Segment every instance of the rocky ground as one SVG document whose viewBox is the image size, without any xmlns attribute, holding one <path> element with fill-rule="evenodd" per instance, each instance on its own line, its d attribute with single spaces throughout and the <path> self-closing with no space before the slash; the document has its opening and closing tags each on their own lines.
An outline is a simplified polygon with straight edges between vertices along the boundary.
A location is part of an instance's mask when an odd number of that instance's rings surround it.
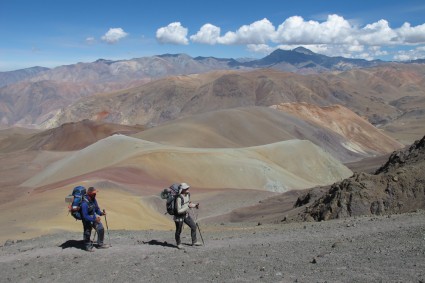
<svg viewBox="0 0 425 283">
<path fill-rule="evenodd" d="M 419 210 L 414 213 L 399 214 L 388 216 L 371 216 L 316 222 L 268 224 L 256 223 L 244 223 L 236 224 L 224 223 L 220 225 L 200 224 L 205 246 L 196 248 L 185 244 L 185 250 L 179 250 L 174 247 L 173 231 L 110 231 L 111 248 L 90 253 L 82 250 L 82 233 L 73 233 L 65 232 L 22 241 L 9 240 L 0 249 L 0 282 L 75 282 L 83 280 L 87 282 L 278 282 L 425 282 L 425 211 Z M 189 230 L 186 226 L 183 232 L 183 243 L 190 243 Z M 106 233 L 106 242 L 110 242 Z"/>
</svg>

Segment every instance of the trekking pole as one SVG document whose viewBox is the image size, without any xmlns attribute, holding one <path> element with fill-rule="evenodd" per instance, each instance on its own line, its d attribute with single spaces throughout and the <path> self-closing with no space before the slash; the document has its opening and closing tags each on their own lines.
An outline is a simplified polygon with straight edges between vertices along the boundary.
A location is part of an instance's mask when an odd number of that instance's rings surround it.
<svg viewBox="0 0 425 283">
<path fill-rule="evenodd" d="M 109 244 L 112 248 L 110 237 L 108 225 L 106 216 L 105 212 L 106 213 L 105 209 L 103 209 L 104 216 L 105 218 L 105 222 L 107 229 L 108 236 L 109 242 Z"/>
<path fill-rule="evenodd" d="M 205 246 L 204 240 L 199 226 L 198 222 L 197 218 L 198 220 L 198 213 L 195 213 L 191 207 L 190 211 L 191 210 L 193 216 L 197 227 L 203 244 Z"/>
<path fill-rule="evenodd" d="M 94 242 L 96 237 L 97 231 L 95 227 L 94 231 L 93 240 L 91 242 L 91 250 L 94 246 Z"/>
<path fill-rule="evenodd" d="M 203 239 L 201 231 L 198 223 L 196 221 L 196 225 L 198 229 L 202 242 L 205 247 L 204 239 Z"/>
</svg>

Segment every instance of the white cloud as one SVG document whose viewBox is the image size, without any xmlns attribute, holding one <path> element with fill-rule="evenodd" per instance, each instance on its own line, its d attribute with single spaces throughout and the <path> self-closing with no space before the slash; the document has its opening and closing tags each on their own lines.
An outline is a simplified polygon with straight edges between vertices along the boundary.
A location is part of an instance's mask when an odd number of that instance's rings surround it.
<svg viewBox="0 0 425 283">
<path fill-rule="evenodd" d="M 158 42 L 165 44 L 165 43 L 181 45 L 187 45 L 189 42 L 187 38 L 188 29 L 182 26 L 180 22 L 174 22 L 167 25 L 169 26 L 159 28 L 156 33 L 156 38 Z"/>
<path fill-rule="evenodd" d="M 366 25 L 365 27 L 358 31 L 358 40 L 361 44 L 370 45 L 391 45 L 396 43 L 397 33 L 389 27 L 389 23 L 385 20 L 380 19 L 378 22 Z"/>
<path fill-rule="evenodd" d="M 425 24 L 420 25 L 415 27 L 411 27 L 410 23 L 404 23 L 400 28 L 396 30 L 399 36 L 399 40 L 407 44 L 425 43 Z"/>
<path fill-rule="evenodd" d="M 411 60 L 421 59 L 425 58 L 425 46 L 421 46 L 414 49 L 398 51 L 396 55 L 394 56 L 394 60 L 402 61 L 406 61 Z"/>
<path fill-rule="evenodd" d="M 110 28 L 107 33 L 103 36 L 100 38 L 104 41 L 110 44 L 114 44 L 116 43 L 123 38 L 125 38 L 128 34 L 121 28 Z"/>
<path fill-rule="evenodd" d="M 382 49 L 387 47 L 406 46 L 425 46 L 425 23 L 417 26 L 412 26 L 408 23 L 404 23 L 400 28 L 391 28 L 389 22 L 384 19 L 362 26 L 355 22 L 335 14 L 331 14 L 323 21 L 306 20 L 300 16 L 293 16 L 286 19 L 276 28 L 267 18 L 239 27 L 236 31 L 228 31 L 221 35 L 221 28 L 209 23 L 203 25 L 196 34 L 189 36 L 190 41 L 194 43 L 213 45 L 219 44 L 226 45 L 245 45 L 249 51 L 264 54 L 269 53 L 278 48 L 292 49 L 302 45 L 314 52 L 330 56 L 339 56 L 370 59 L 390 55 Z M 159 28 L 156 33 L 157 42 L 184 45 L 189 44 L 188 35 L 188 29 L 182 26 L 180 22 L 174 22 L 165 27 Z M 403 58 L 410 55 L 402 52 L 397 55 Z"/>
<path fill-rule="evenodd" d="M 247 47 L 248 50 L 255 53 L 265 54 L 265 55 L 269 54 L 275 50 L 278 49 L 269 46 L 265 44 L 248 44 Z"/>
<path fill-rule="evenodd" d="M 207 23 L 207 24 L 203 25 L 199 31 L 194 35 L 190 36 L 190 39 L 194 42 L 198 43 L 205 44 L 213 45 L 217 43 L 217 40 L 220 36 L 220 28 L 211 24 Z"/>
<path fill-rule="evenodd" d="M 275 31 L 275 27 L 273 25 L 268 19 L 264 18 L 263 20 L 257 21 L 249 25 L 245 25 L 241 27 L 235 32 L 227 32 L 224 36 L 217 39 L 218 43 L 229 45 L 240 44 L 264 44 L 269 41 L 270 41 L 273 36 Z"/>
<path fill-rule="evenodd" d="M 329 15 L 326 22 L 321 23 L 314 21 L 305 21 L 301 16 L 293 16 L 284 21 L 278 28 L 274 37 L 274 42 L 282 44 L 345 44 L 353 40 L 350 35 L 354 28 L 343 18 L 337 15 Z"/>
</svg>

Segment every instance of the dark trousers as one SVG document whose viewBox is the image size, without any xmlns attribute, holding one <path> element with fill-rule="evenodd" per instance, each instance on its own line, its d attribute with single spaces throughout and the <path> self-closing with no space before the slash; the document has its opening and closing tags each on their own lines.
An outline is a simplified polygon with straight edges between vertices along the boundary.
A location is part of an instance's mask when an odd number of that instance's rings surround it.
<svg viewBox="0 0 425 283">
<path fill-rule="evenodd" d="M 104 228 L 102 224 L 102 223 L 93 222 L 85 221 L 83 219 L 83 230 L 84 228 L 83 237 L 86 249 L 88 249 L 92 247 L 91 239 L 91 232 L 93 228 L 96 230 L 97 234 L 97 242 L 98 246 L 103 245 L 104 237 Z"/>
<path fill-rule="evenodd" d="M 196 230 L 196 224 L 192 218 L 188 215 L 186 216 L 181 218 L 176 218 L 175 221 L 176 229 L 175 234 L 175 238 L 177 245 L 181 244 L 181 240 L 180 237 L 183 227 L 183 223 L 185 223 L 189 226 L 191 230 L 191 234 L 192 244 L 196 242 L 197 241 Z"/>
</svg>

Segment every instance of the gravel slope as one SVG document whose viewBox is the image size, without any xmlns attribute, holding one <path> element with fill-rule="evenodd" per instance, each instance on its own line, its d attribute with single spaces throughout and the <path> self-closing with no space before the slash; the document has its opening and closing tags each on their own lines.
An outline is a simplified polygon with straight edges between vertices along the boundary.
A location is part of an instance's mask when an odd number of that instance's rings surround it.
<svg viewBox="0 0 425 283">
<path fill-rule="evenodd" d="M 286 224 L 267 224 L 255 223 L 233 224 L 223 223 L 217 226 L 200 224 L 206 245 L 202 247 L 192 247 L 187 245 L 183 251 L 174 248 L 173 231 L 110 231 L 112 248 L 88 253 L 82 250 L 82 234 L 65 232 L 18 242 L 11 240 L 6 242 L 0 249 L 0 282 L 76 282 L 84 278 L 84 282 L 287 282 L 425 282 L 425 211 L 419 211 L 414 213 L 372 217 L 362 217 L 322 222 L 290 223 Z M 190 243 L 188 227 L 183 230 L 183 243 Z"/>
</svg>

